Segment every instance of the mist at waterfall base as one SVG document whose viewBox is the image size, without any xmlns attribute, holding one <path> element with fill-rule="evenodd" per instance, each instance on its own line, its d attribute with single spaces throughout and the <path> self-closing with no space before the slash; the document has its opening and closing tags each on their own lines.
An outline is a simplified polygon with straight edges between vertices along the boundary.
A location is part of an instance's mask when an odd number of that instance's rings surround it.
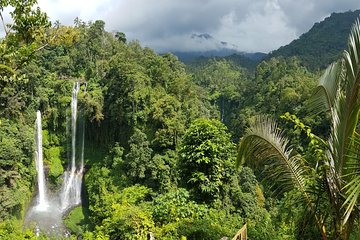
<svg viewBox="0 0 360 240">
<path fill-rule="evenodd" d="M 62 218 L 67 211 L 81 203 L 81 190 L 84 162 L 84 127 L 82 124 L 82 134 L 78 134 L 80 137 L 80 147 L 81 153 L 79 154 L 80 158 L 77 162 L 76 153 L 76 144 L 78 112 L 77 105 L 77 98 L 80 87 L 79 81 L 74 84 L 72 95 L 71 108 L 71 163 L 63 175 L 63 184 L 59 190 L 55 192 L 50 191 L 46 186 L 46 179 L 43 161 L 42 138 L 41 112 L 37 111 L 35 138 L 36 146 L 35 157 L 37 176 L 37 193 L 34 198 L 30 208 L 28 210 L 25 219 L 24 226 L 33 229 L 38 236 L 41 233 L 50 236 L 59 236 L 64 237 L 71 235 L 62 222 Z"/>
</svg>

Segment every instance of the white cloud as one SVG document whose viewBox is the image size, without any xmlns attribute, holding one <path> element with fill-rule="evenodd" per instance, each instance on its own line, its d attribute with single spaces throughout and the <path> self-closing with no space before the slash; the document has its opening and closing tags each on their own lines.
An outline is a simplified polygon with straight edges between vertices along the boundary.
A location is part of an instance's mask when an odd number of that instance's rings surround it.
<svg viewBox="0 0 360 240">
<path fill-rule="evenodd" d="M 334 12 L 353 10 L 360 8 L 360 0 L 344 0 L 340 1 L 334 0 L 255 0 L 142 0 L 38 0 L 40 6 L 50 17 L 53 21 L 57 20 L 66 25 L 72 25 L 76 16 L 85 21 L 101 19 L 105 21 L 107 30 L 123 31 L 129 39 L 138 39 L 141 43 L 159 51 L 174 50 L 206 50 L 220 47 L 219 41 L 225 41 L 232 45 L 237 46 L 239 50 L 250 51 L 270 51 L 288 43 L 295 38 L 310 29 L 313 24 Z M 208 33 L 216 39 L 208 41 L 196 41 L 189 37 L 194 33 Z"/>
<path fill-rule="evenodd" d="M 287 43 L 296 37 L 295 30 L 289 27 L 286 22 L 286 17 L 276 0 L 266 0 L 262 1 L 258 1 L 240 22 L 237 18 L 236 12 L 231 12 L 221 19 L 221 26 L 218 30 L 216 36 L 217 38 L 221 38 L 228 42 L 235 43 L 241 50 L 253 52 L 256 51 L 261 51 L 266 52 L 275 48 L 277 48 Z"/>
<path fill-rule="evenodd" d="M 110 0 L 101 0 L 103 1 L 95 0 L 38 0 L 38 3 L 42 10 L 48 14 L 52 21 L 60 20 L 61 23 L 65 25 L 72 25 L 75 18 L 78 17 L 85 21 L 89 21 L 98 19 L 102 19 L 111 8 L 116 1 Z"/>
</svg>

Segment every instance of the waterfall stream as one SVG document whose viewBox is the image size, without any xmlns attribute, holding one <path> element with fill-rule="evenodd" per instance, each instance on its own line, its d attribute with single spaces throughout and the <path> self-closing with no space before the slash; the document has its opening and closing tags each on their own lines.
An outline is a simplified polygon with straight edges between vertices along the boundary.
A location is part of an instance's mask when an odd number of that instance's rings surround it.
<svg viewBox="0 0 360 240">
<path fill-rule="evenodd" d="M 42 131 L 41 112 L 37 111 L 36 125 L 35 130 L 36 128 L 36 135 L 35 139 L 36 145 L 35 157 L 37 174 L 38 188 L 38 202 L 36 208 L 36 209 L 40 211 L 44 211 L 48 208 L 48 204 L 46 194 L 45 176 L 43 164 L 43 160 L 42 139 Z"/>
<path fill-rule="evenodd" d="M 72 95 L 71 108 L 71 144 L 72 148 L 71 159 L 71 168 L 64 173 L 64 183 L 61 194 L 61 206 L 62 210 L 65 210 L 81 203 L 81 189 L 83 170 L 83 159 L 81 159 L 81 165 L 77 170 L 76 165 L 76 146 L 77 124 L 77 98 L 80 87 L 80 83 L 78 82 L 74 84 Z M 81 158 L 83 158 L 83 146 L 81 147 Z M 82 140 L 82 145 L 83 145 L 83 138 Z"/>
</svg>

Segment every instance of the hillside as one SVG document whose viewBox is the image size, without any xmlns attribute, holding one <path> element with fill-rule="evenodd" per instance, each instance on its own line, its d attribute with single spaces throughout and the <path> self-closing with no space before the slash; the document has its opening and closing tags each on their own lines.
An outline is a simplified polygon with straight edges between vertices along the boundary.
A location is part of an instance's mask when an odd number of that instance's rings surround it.
<svg viewBox="0 0 360 240">
<path fill-rule="evenodd" d="M 315 23 L 313 27 L 307 32 L 300 36 L 300 38 L 293 41 L 289 44 L 278 49 L 272 52 L 268 55 L 268 58 L 280 56 L 288 57 L 293 56 L 298 56 L 304 66 L 312 70 L 323 69 L 334 60 L 338 59 L 342 52 L 346 47 L 348 34 L 352 25 L 360 14 L 360 10 L 350 11 L 343 13 L 332 13 L 331 16 L 326 18 L 319 23 Z"/>
<path fill-rule="evenodd" d="M 213 60 L 225 60 L 230 62 L 235 66 L 247 69 L 250 72 L 254 72 L 258 63 L 262 60 L 265 55 L 262 55 L 262 53 L 258 53 L 258 55 L 247 56 L 247 55 L 234 54 L 227 56 L 222 57 L 222 56 L 205 57 L 205 56 L 198 57 L 190 61 L 186 62 L 185 61 L 186 65 L 190 71 L 191 72 L 193 72 L 193 70 L 206 65 L 210 63 Z"/>
<path fill-rule="evenodd" d="M 228 57 L 233 58 L 242 58 L 247 59 L 253 61 L 259 61 L 263 59 L 266 55 L 265 53 L 257 52 L 253 53 L 241 52 L 231 49 L 223 48 L 224 49 L 214 50 L 204 51 L 182 52 L 173 52 L 171 53 L 178 57 L 180 61 L 184 62 L 186 64 L 196 61 L 199 59 L 204 58 L 217 58 L 221 57 L 226 58 Z"/>
</svg>

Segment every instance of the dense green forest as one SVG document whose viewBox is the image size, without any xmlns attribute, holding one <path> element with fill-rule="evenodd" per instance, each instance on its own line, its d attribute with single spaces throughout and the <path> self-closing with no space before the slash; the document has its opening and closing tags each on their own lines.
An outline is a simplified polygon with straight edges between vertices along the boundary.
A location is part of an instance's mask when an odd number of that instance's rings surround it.
<svg viewBox="0 0 360 240">
<path fill-rule="evenodd" d="M 231 58 L 217 58 L 186 66 L 170 53 L 160 55 L 136 41 L 127 41 L 125 33 L 107 33 L 104 21 L 85 22 L 77 18 L 72 26 L 63 26 L 60 22 L 50 23 L 45 13 L 36 8 L 36 0 L 18 1 L 1 0 L 0 13 L 8 6 L 12 6 L 11 16 L 14 23 L 6 28 L 6 35 L 0 43 L 0 239 L 47 239 L 53 236 L 37 235 L 32 225 L 23 226 L 27 210 L 33 203 L 32 198 L 36 196 L 37 174 L 34 160 L 36 111 L 41 110 L 43 128 L 42 132 L 45 170 L 49 190 L 55 192 L 62 185 L 64 170 L 70 161 L 69 126 L 70 108 L 74 83 L 80 82 L 78 101 L 80 116 L 84 123 L 84 147 L 85 171 L 82 187 L 82 204 L 65 213 L 62 220 L 72 235 L 63 238 L 78 239 L 146 239 L 150 233 L 157 239 L 212 239 L 231 238 L 246 222 L 249 239 L 353 239 L 359 238 L 357 207 L 358 188 L 349 186 L 340 180 L 350 183 L 354 176 L 346 176 L 347 170 L 340 174 L 338 192 L 324 191 L 332 173 L 327 147 L 322 139 L 332 136 L 331 113 L 310 114 L 308 104 L 318 106 L 316 101 L 308 101 L 313 94 L 323 70 L 309 71 L 297 57 L 275 57 L 259 63 L 255 70 L 243 67 Z M 272 161 L 278 156 L 270 152 L 269 148 L 251 149 L 250 132 L 259 121 L 258 115 L 265 115 L 277 120 L 278 124 L 291 139 L 292 155 L 301 154 L 310 166 L 303 171 L 296 165 L 295 170 L 310 177 L 300 181 L 300 185 L 284 184 L 292 178 Z M 354 167 L 357 159 L 359 139 L 347 140 L 342 153 L 344 158 L 349 155 L 346 146 L 351 145 Z M 358 92 L 353 90 L 356 112 L 346 113 L 355 119 L 347 133 L 356 131 L 359 108 Z M 328 104 L 331 109 L 347 102 L 335 97 L 346 91 L 345 79 L 337 85 L 343 86 Z M 356 62 L 352 66 L 354 70 L 353 81 L 359 81 L 359 60 L 354 49 L 350 58 Z M 324 72 L 333 76 L 343 75 L 350 66 L 345 64 L 341 74 L 330 69 Z M 248 163 L 250 154 L 257 162 L 236 166 L 244 156 Z M 326 214 L 326 210 L 335 205 L 340 212 Z M 277 125 L 272 125 L 267 128 L 279 136 Z M 343 213 L 349 218 L 348 225 L 342 225 Z M 337 84 L 321 88 L 336 91 Z M 303 193 L 310 195 L 307 202 L 301 201 Z M 241 138 L 240 153 L 237 146 Z M 354 197 L 346 202 L 346 196 Z"/>
</svg>

